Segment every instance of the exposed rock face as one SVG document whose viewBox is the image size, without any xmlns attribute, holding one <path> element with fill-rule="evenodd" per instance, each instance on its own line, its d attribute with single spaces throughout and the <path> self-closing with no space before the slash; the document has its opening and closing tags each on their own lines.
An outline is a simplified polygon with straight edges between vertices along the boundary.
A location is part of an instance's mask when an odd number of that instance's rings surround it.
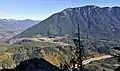
<svg viewBox="0 0 120 71">
<path fill-rule="evenodd" d="M 120 7 L 103 7 L 103 8 L 96 6 L 85 6 L 81 7 L 73 8 L 68 8 L 58 13 L 54 14 L 48 18 L 36 25 L 26 30 L 19 35 L 19 37 L 29 37 L 34 36 L 38 34 L 44 35 L 44 36 L 49 34 L 50 35 L 63 35 L 77 33 L 75 32 L 77 27 L 77 21 L 80 25 L 80 27 L 81 37 L 85 38 L 89 39 L 87 38 L 96 39 L 105 39 L 109 40 L 113 39 L 116 40 L 120 39 L 119 37 L 120 35 L 120 22 L 119 24 L 120 20 Z"/>
</svg>

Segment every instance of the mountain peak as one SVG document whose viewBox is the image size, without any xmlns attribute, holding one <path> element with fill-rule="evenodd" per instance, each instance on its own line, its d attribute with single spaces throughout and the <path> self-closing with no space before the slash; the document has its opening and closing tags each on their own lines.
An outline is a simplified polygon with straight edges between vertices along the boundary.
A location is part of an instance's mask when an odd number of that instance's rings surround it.
<svg viewBox="0 0 120 71">
<path fill-rule="evenodd" d="M 120 21 L 120 7 L 101 7 L 93 5 L 87 5 L 87 6 L 71 8 L 64 9 L 64 10 L 58 13 L 54 14 L 45 20 L 38 24 L 26 30 L 19 35 L 22 35 L 23 37 L 28 36 L 35 36 L 37 32 L 39 34 L 40 34 L 44 36 L 47 35 L 48 28 L 49 28 L 49 32 L 53 35 L 62 36 L 60 35 L 72 34 L 76 32 L 76 25 L 77 21 L 80 25 L 80 27 L 81 37 L 86 38 L 94 39 L 92 38 L 99 39 L 107 39 L 112 40 L 110 39 L 118 40 L 120 35 L 120 27 L 119 29 L 120 25 L 119 23 Z M 111 27 L 112 25 L 112 29 Z"/>
</svg>

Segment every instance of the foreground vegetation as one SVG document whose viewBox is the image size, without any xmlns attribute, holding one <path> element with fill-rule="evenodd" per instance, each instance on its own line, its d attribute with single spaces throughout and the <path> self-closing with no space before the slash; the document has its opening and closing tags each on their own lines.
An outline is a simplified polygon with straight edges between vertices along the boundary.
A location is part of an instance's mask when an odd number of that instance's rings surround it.
<svg viewBox="0 0 120 71">
<path fill-rule="evenodd" d="M 64 66 L 65 63 L 70 63 L 69 61 L 73 58 L 75 57 L 74 50 L 75 46 L 72 44 L 68 46 L 61 46 L 58 44 L 47 42 L 39 42 L 31 41 L 33 42 L 24 43 L 20 42 L 12 44 L 0 44 L 0 67 L 1 69 L 6 68 L 13 68 L 21 62 L 32 58 L 43 58 L 48 61 L 54 65 L 59 67 Z M 85 42 L 83 42 L 84 47 L 87 47 L 83 50 L 85 51 L 84 53 L 86 54 L 86 58 L 90 58 L 89 56 L 93 57 L 100 56 L 100 55 L 112 53 L 112 52 L 109 48 L 108 50 L 109 46 L 107 42 L 103 47 L 103 44 L 100 42 L 96 43 L 87 41 Z M 102 70 L 110 71 L 114 71 L 116 67 L 115 68 L 114 64 L 117 64 L 117 59 L 113 58 L 112 59 L 108 59 L 97 61 L 91 62 L 91 63 L 84 66 L 85 68 L 86 69 L 90 71 L 104 71 Z M 85 44 L 87 43 L 88 45 Z M 85 59 L 84 57 L 83 59 Z M 105 52 L 107 53 L 104 53 Z M 90 53 L 92 54 L 89 54 Z"/>
</svg>

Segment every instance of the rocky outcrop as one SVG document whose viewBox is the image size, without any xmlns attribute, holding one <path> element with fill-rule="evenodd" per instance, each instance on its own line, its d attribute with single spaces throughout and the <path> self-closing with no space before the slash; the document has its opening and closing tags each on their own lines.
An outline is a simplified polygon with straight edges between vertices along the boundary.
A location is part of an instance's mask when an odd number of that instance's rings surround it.
<svg viewBox="0 0 120 71">
<path fill-rule="evenodd" d="M 22 62 L 20 62 L 20 64 L 16 67 L 13 69 L 4 69 L 0 70 L 1 71 L 59 71 L 61 70 L 57 67 L 53 65 L 47 61 L 41 58 L 42 59 L 34 58 L 32 59 L 26 60 Z"/>
</svg>

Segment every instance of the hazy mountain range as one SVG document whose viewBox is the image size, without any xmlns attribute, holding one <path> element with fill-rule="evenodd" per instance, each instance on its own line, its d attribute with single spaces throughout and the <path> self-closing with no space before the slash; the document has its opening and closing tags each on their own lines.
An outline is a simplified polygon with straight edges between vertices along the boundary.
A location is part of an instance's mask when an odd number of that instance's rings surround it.
<svg viewBox="0 0 120 71">
<path fill-rule="evenodd" d="M 6 19 L 0 19 L 0 41 L 3 41 L 11 37 L 16 35 L 17 34 L 30 27 L 38 23 L 39 22 L 41 21 L 36 21 L 28 19 L 22 20 Z"/>
<path fill-rule="evenodd" d="M 49 31 L 49 35 L 56 35 L 54 36 L 59 35 L 57 36 L 69 34 L 70 35 L 74 33 L 76 33 L 77 26 L 77 22 L 80 26 L 80 30 L 81 36 L 82 38 L 101 39 L 107 39 L 109 40 L 114 39 L 119 40 L 120 34 L 120 7 L 100 7 L 92 5 L 87 5 L 87 6 L 72 8 L 68 8 L 60 12 L 54 14 L 48 18 L 39 23 L 34 26 L 29 28 L 23 32 L 19 35 L 17 36 L 22 37 L 27 37 L 36 36 L 34 35 L 38 34 L 46 36 L 48 33 Z"/>
</svg>

